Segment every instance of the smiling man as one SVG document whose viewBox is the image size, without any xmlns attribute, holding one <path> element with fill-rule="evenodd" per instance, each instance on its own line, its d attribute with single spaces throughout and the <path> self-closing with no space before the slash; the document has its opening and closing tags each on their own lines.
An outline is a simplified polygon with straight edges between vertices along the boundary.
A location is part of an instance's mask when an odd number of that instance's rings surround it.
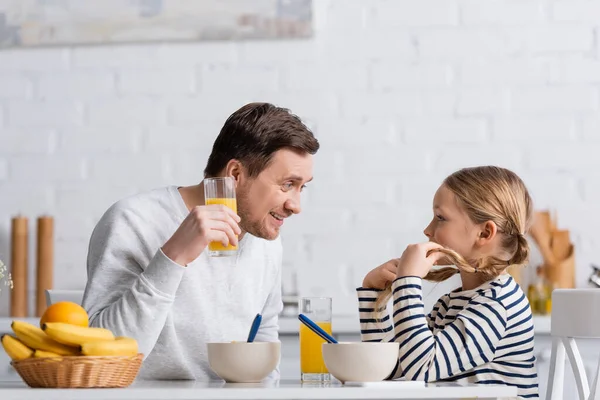
<svg viewBox="0 0 600 400">
<path fill-rule="evenodd" d="M 278 233 L 286 218 L 301 211 L 300 195 L 304 185 L 312 179 L 313 156 L 319 149 L 318 141 L 300 119 L 285 109 L 266 103 L 252 103 L 244 106 L 230 116 L 216 139 L 204 173 L 205 178 L 227 176 L 235 178 L 238 214 L 221 205 L 205 205 L 203 182 L 189 187 L 169 186 L 121 200 L 108 209 L 92 233 L 87 260 L 88 278 L 83 303 L 90 316 L 90 326 L 109 328 L 117 335 L 135 337 L 145 358 L 139 377 L 150 379 L 198 379 L 217 378 L 208 366 L 206 346 L 207 342 L 244 341 L 255 314 L 261 313 L 263 318 L 256 341 L 278 341 L 278 314 L 282 311 L 281 288 L 282 248 Z M 237 256 L 222 258 L 209 257 L 207 246 L 210 241 L 238 244 Z M 278 377 L 278 369 L 271 376 Z"/>
</svg>

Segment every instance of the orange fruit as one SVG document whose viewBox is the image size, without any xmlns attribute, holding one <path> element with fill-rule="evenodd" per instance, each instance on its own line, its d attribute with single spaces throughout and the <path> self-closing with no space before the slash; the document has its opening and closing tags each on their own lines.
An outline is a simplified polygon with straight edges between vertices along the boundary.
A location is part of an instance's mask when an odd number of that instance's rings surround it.
<svg viewBox="0 0 600 400">
<path fill-rule="evenodd" d="M 76 303 L 65 301 L 52 304 L 48 307 L 43 314 L 40 320 L 40 326 L 41 328 L 45 322 L 57 322 L 70 324 L 79 326 L 88 327 L 89 322 L 89 318 L 87 313 L 83 307 Z"/>
</svg>

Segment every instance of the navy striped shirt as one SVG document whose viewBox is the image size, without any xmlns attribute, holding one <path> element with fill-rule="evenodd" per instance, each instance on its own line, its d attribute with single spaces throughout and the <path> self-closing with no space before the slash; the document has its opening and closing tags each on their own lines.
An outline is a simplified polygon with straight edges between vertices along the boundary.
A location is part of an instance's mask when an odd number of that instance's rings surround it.
<svg viewBox="0 0 600 400">
<path fill-rule="evenodd" d="M 531 309 L 528 300 L 519 286 L 510 275 L 505 274 L 474 289 L 462 291 L 458 289 L 440 298 L 429 314 L 425 314 L 422 297 L 421 278 L 413 277 L 398 278 L 392 283 L 393 315 L 377 322 L 374 307 L 379 290 L 360 288 L 358 290 L 362 341 L 394 341 L 400 343 L 399 361 L 389 379 L 403 378 L 411 380 L 464 382 L 480 384 L 500 384 L 516 386 L 521 399 L 539 398 L 534 351 L 534 333 Z"/>
</svg>

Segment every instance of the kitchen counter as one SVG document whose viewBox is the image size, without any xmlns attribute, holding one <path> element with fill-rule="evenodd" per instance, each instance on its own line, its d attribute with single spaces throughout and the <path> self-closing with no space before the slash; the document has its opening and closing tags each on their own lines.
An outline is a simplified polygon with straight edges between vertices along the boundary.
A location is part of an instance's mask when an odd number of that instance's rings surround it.
<svg viewBox="0 0 600 400">
<path fill-rule="evenodd" d="M 360 327 L 357 316 L 334 316 L 332 323 L 333 334 L 360 334 Z M 295 317 L 280 317 L 279 322 L 280 327 L 279 332 L 282 335 L 297 335 L 299 330 L 299 320 Z M 550 316 L 534 316 L 534 332 L 537 334 L 550 335 Z M 14 318 L 9 317 L 0 317 L 0 333 L 4 333 L 11 332 L 10 324 Z M 39 323 L 39 318 L 15 318 L 17 319 L 24 320 L 35 325 Z"/>
<path fill-rule="evenodd" d="M 352 334 L 360 332 L 360 327 L 358 317 L 352 316 L 334 316 L 332 323 L 334 333 L 345 334 Z M 298 334 L 300 321 L 295 317 L 286 317 L 280 317 L 279 322 L 280 327 L 279 332 L 284 335 L 291 334 Z M 32 324 L 37 325 L 39 324 L 39 318 L 30 317 L 24 318 L 0 317 L 0 333 L 6 333 L 12 331 L 10 327 L 13 319 L 23 320 Z"/>
<path fill-rule="evenodd" d="M 278 399 L 282 400 L 357 399 L 462 399 L 466 398 L 493 399 L 515 397 L 517 393 L 516 388 L 507 386 L 463 386 L 455 384 L 421 384 L 414 382 L 382 382 L 360 385 L 343 385 L 337 382 L 322 384 L 303 384 L 298 381 L 288 381 L 284 380 L 257 384 L 231 384 L 220 381 L 205 382 L 195 381 L 137 381 L 128 388 L 118 389 L 31 389 L 21 382 L 0 382 L 0 400 L 19 400 L 23 399 L 34 400 L 77 400 L 81 399 L 92 400 L 127 400 L 131 399 L 148 400 L 164 400 L 168 399 L 189 400 L 201 399 L 230 400 Z"/>
<path fill-rule="evenodd" d="M 334 334 L 360 334 L 360 325 L 358 316 L 332 316 L 332 330 Z M 280 325 L 279 333 L 282 335 L 297 335 L 299 331 L 299 326 L 300 322 L 297 317 L 286 317 L 279 317 L 279 327 Z"/>
<path fill-rule="evenodd" d="M 296 317 L 280 318 L 281 362 L 280 367 L 282 383 L 289 379 L 297 379 L 300 375 L 300 360 L 298 334 L 299 322 Z M 551 344 L 550 328 L 551 324 L 550 317 L 536 316 L 534 320 L 535 334 L 535 352 L 539 377 L 541 398 L 544 398 L 550 364 Z M 340 341 L 360 342 L 360 334 L 357 320 L 351 317 L 334 317 L 333 324 L 333 333 Z M 597 359 L 592 358 L 598 342 L 590 343 L 578 339 L 578 345 L 589 374 L 593 374 L 597 365 Z M 11 379 L 22 385 L 21 380 L 14 369 L 10 366 L 10 361 L 6 353 L 0 348 L 0 382 Z M 575 393 L 576 387 L 572 374 L 565 377 L 565 390 Z M 10 325 L 12 318 L 5 317 L 0 319 L 0 332 L 11 332 Z M 36 318 L 25 319 L 35 325 L 40 321 Z M 4 400 L 4 393 L 0 392 L 0 400 Z"/>
<path fill-rule="evenodd" d="M 358 334 L 360 331 L 360 327 L 358 317 L 352 316 L 334 316 L 332 323 L 334 333 L 345 334 Z M 299 325 L 300 323 L 297 317 L 286 317 L 280 317 L 279 322 L 280 327 L 279 332 L 283 335 L 293 334 L 297 335 L 299 331 Z M 14 319 L 22 320 L 28 322 L 37 326 L 39 323 L 39 318 L 31 317 L 26 318 L 0 317 L 0 333 L 5 333 L 12 332 L 11 324 Z"/>
<path fill-rule="evenodd" d="M 350 334 L 360 334 L 360 326 L 358 316 L 333 316 L 332 329 L 334 335 L 339 334 L 347 335 Z M 278 332 L 282 335 L 298 334 L 299 326 L 299 319 L 291 317 L 284 317 L 279 319 L 280 328 Z M 551 329 L 551 320 L 550 316 L 540 316 L 533 316 L 534 328 L 534 333 L 538 335 L 550 335 Z"/>
</svg>

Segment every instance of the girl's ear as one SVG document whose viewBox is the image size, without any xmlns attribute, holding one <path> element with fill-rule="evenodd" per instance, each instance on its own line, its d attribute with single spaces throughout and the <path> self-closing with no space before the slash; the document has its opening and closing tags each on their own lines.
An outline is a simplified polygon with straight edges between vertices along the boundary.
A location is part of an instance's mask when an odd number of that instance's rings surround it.
<svg viewBox="0 0 600 400">
<path fill-rule="evenodd" d="M 494 239 L 498 232 L 497 225 L 492 221 L 487 221 L 479 226 L 479 233 L 476 242 L 478 246 L 484 246 L 489 243 Z"/>
</svg>

